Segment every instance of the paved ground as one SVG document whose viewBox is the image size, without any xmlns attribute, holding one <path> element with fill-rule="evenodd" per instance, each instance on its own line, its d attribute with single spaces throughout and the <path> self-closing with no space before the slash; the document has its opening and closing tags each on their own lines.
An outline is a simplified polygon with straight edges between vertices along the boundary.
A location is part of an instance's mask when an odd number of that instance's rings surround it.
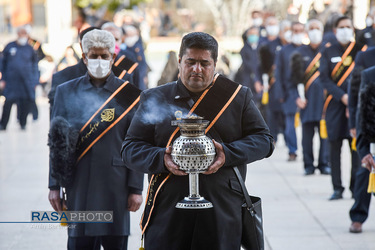
<svg viewBox="0 0 375 250">
<path fill-rule="evenodd" d="M 345 249 L 366 250 L 375 249 L 375 207 L 371 206 L 370 217 L 364 225 L 362 234 L 350 234 L 348 230 L 350 223 L 348 212 L 353 202 L 349 191 L 345 191 L 343 200 L 335 201 L 327 201 L 332 192 L 330 177 L 318 174 L 307 177 L 303 176 L 301 150 L 296 163 L 287 163 L 287 150 L 281 137 L 274 154 L 268 159 L 249 165 L 248 174 L 246 184 L 251 193 L 262 197 L 263 201 L 264 225 L 266 249 L 279 250 L 314 250 L 319 249 L 328 250 Z M 12 112 L 12 116 L 7 131 L 0 132 L 0 222 L 11 222 L 30 221 L 30 211 L 51 211 L 47 197 L 48 153 L 47 141 L 48 121 L 48 105 L 45 99 L 39 99 L 40 116 L 38 121 L 33 122 L 29 120 L 26 131 L 20 130 L 15 118 L 15 107 Z M 0 223 L 0 249 L 36 249 L 40 250 L 61 249 L 66 249 L 66 229 L 55 224 L 5 223 Z M 132 213 L 132 234 L 129 240 L 129 250 L 139 249 L 140 237 L 140 231 L 138 225 L 141 212 Z M 342 155 L 343 169 L 343 179 L 345 187 L 348 187 L 349 173 L 349 154 L 346 146 Z M 151 67 L 160 70 L 164 64 L 155 62 Z M 300 130 L 298 129 L 298 139 L 300 139 Z M 3 107 L 0 101 L 0 113 Z"/>
</svg>

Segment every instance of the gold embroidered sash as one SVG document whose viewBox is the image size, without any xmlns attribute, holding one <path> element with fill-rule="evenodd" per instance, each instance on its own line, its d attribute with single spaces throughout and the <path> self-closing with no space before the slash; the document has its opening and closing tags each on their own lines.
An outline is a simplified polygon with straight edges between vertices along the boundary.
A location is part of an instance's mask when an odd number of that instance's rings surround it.
<svg viewBox="0 0 375 250">
<path fill-rule="evenodd" d="M 140 99 L 140 91 L 134 87 L 126 81 L 113 93 L 90 118 L 81 129 L 77 145 L 76 155 L 78 156 L 77 163 L 81 160 L 84 156 L 95 144 L 98 141 L 112 128 L 126 116 L 134 107 L 138 103 Z M 124 104 L 125 98 L 127 103 L 131 103 L 126 109 L 127 104 Z"/>
</svg>

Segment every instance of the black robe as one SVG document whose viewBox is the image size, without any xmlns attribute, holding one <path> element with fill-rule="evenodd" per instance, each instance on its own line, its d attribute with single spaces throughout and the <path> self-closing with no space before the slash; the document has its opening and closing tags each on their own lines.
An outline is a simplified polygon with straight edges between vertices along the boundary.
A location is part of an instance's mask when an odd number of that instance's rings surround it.
<svg viewBox="0 0 375 250">
<path fill-rule="evenodd" d="M 242 87 L 237 95 L 207 135 L 221 141 L 225 152 L 225 164 L 217 173 L 209 175 L 201 174 L 199 178 L 200 194 L 213 203 L 213 209 L 191 210 L 179 209 L 175 208 L 176 203 L 189 194 L 188 176 L 171 176 L 166 182 L 159 192 L 149 225 L 145 233 L 145 249 L 213 249 L 217 250 L 240 249 L 241 233 L 241 206 L 243 202 L 243 197 L 239 183 L 233 171 L 232 166 L 238 166 L 242 175 L 246 177 L 246 164 L 259 160 L 272 154 L 273 148 L 273 139 L 266 124 L 253 101 L 250 89 L 246 87 Z M 175 112 L 179 110 L 185 113 L 190 109 L 193 103 L 190 94 L 180 80 L 152 89 L 142 92 L 140 106 L 134 117 L 123 145 L 122 158 L 131 169 L 149 174 L 168 173 L 163 160 L 166 144 L 175 127 L 171 127 L 171 121 L 176 119 Z M 218 100 L 221 96 L 214 96 L 213 101 Z M 216 84 L 221 84 L 217 80 Z"/>
<path fill-rule="evenodd" d="M 76 165 L 76 171 L 74 180 L 72 185 L 66 187 L 67 195 L 67 202 L 68 210 L 75 211 L 113 211 L 113 223 L 78 223 L 68 229 L 69 236 L 77 237 L 82 236 L 125 235 L 130 235 L 130 216 L 127 207 L 128 198 L 129 194 L 142 194 L 143 186 L 143 174 L 127 168 L 121 159 L 120 151 L 122 142 L 124 139 L 132 118 L 137 107 L 135 107 L 118 123 L 101 138 Z M 103 88 L 95 88 L 89 81 L 89 75 L 87 74 L 79 78 L 69 81 L 57 87 L 52 114 L 52 119 L 57 116 L 61 116 L 67 120 L 71 125 L 79 130 L 92 115 L 123 82 L 111 73 L 106 82 Z M 57 180 L 53 176 L 51 167 L 49 181 L 49 188 L 55 189 L 59 184 Z M 132 85 L 128 84 L 131 89 L 130 93 L 139 95 L 140 91 Z"/>
</svg>

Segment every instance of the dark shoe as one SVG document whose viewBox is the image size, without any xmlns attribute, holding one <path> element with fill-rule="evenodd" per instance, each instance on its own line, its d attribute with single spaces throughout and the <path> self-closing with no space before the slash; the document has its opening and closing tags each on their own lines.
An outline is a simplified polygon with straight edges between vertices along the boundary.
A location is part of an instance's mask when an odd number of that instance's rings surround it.
<svg viewBox="0 0 375 250">
<path fill-rule="evenodd" d="M 331 197 L 330 196 L 329 200 L 335 200 L 342 199 L 343 197 L 342 195 L 343 191 L 337 190 L 335 190 Z"/>
<path fill-rule="evenodd" d="M 327 166 L 325 167 L 319 167 L 320 173 L 323 175 L 330 175 L 331 173 L 331 168 Z"/>
<path fill-rule="evenodd" d="M 292 161 L 296 161 L 296 159 L 297 155 L 295 154 L 289 154 L 289 157 L 287 161 L 292 162 Z"/>
<path fill-rule="evenodd" d="M 304 172 L 305 176 L 312 175 L 314 174 L 315 170 L 315 168 L 306 168 L 305 170 L 305 174 Z"/>
<path fill-rule="evenodd" d="M 349 230 L 352 233 L 361 233 L 362 231 L 362 223 L 358 222 L 353 222 L 350 227 Z"/>
</svg>

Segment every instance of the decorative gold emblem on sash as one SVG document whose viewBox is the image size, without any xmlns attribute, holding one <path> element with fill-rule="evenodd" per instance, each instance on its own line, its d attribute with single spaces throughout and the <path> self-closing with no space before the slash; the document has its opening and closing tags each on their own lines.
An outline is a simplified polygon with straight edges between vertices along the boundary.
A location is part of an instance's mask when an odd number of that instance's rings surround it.
<svg viewBox="0 0 375 250">
<path fill-rule="evenodd" d="M 176 120 L 180 120 L 182 117 L 182 111 L 178 111 L 180 110 L 177 111 L 174 113 L 176 118 Z"/>
<path fill-rule="evenodd" d="M 350 56 L 348 56 L 344 59 L 343 64 L 345 66 L 347 66 L 351 65 L 352 61 L 353 61 L 352 56 L 348 55 Z"/>
<path fill-rule="evenodd" d="M 106 109 L 102 111 L 101 116 L 101 120 L 102 118 L 101 122 L 106 121 L 106 122 L 110 122 L 114 119 L 115 109 L 116 108 L 111 108 L 113 109 Z"/>
</svg>

